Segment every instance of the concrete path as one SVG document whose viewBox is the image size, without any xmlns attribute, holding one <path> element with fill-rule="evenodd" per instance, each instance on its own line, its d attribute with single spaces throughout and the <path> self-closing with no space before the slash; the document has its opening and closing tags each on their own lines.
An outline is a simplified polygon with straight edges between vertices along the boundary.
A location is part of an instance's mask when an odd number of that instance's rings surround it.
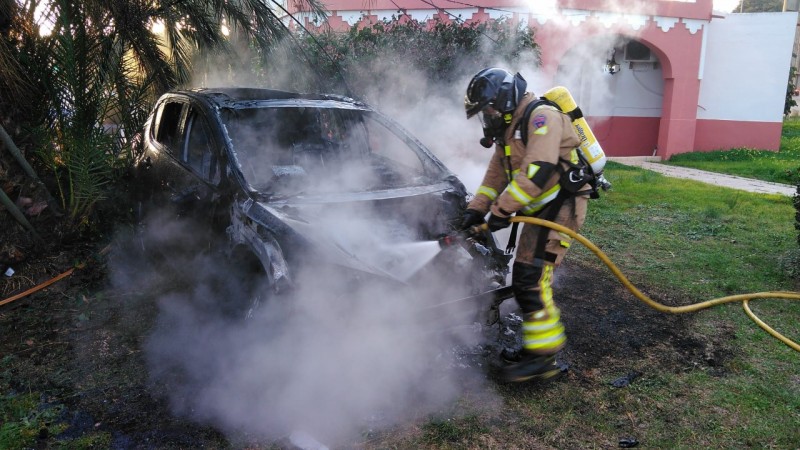
<svg viewBox="0 0 800 450">
<path fill-rule="evenodd" d="M 737 176 L 727 175 L 694 169 L 661 164 L 659 157 L 610 157 L 609 160 L 622 164 L 638 167 L 660 173 L 666 176 L 689 179 L 715 185 L 757 193 L 786 195 L 793 196 L 797 191 L 797 187 L 792 185 L 761 181 Z"/>
</svg>

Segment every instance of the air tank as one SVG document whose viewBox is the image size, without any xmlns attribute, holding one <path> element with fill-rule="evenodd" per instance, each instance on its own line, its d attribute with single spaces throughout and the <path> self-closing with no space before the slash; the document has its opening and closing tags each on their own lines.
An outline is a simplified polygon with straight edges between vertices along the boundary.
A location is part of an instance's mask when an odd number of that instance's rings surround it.
<svg viewBox="0 0 800 450">
<path fill-rule="evenodd" d="M 544 93 L 543 97 L 557 104 L 563 112 L 569 115 L 573 119 L 572 123 L 580 139 L 579 149 L 591 167 L 595 174 L 601 174 L 606 163 L 606 157 L 604 152 L 588 124 L 574 99 L 566 87 L 560 86 L 556 86 Z"/>
</svg>

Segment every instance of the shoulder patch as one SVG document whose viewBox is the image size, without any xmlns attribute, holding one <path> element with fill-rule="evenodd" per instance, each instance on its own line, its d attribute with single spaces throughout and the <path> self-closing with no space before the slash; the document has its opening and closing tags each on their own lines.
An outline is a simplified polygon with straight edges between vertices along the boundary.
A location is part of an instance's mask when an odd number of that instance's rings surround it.
<svg viewBox="0 0 800 450">
<path fill-rule="evenodd" d="M 538 114 L 533 118 L 532 122 L 536 128 L 540 128 L 546 126 L 546 118 L 544 114 Z"/>
</svg>

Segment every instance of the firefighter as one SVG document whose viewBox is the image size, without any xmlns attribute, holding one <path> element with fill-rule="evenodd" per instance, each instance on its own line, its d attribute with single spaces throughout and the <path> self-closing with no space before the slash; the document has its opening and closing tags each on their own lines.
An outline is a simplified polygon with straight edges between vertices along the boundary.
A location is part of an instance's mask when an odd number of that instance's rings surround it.
<svg viewBox="0 0 800 450">
<path fill-rule="evenodd" d="M 578 232 L 584 221 L 589 197 L 593 191 L 576 150 L 580 141 L 569 116 L 559 111 L 558 106 L 526 91 L 527 84 L 519 73 L 515 75 L 501 68 L 487 68 L 477 73 L 468 84 L 465 101 L 467 119 L 479 114 L 483 123 L 484 138 L 480 142 L 486 148 L 495 147 L 481 184 L 466 210 L 461 226 L 465 231 L 485 222 L 492 232 L 511 226 L 509 218 L 515 214 L 537 217 L 555 222 Z M 512 286 L 516 301 L 523 314 L 523 350 L 501 370 L 501 378 L 509 382 L 550 379 L 560 373 L 555 356 L 565 346 L 566 336 L 559 309 L 554 300 L 552 285 L 554 271 L 562 261 L 571 243 L 571 238 L 548 228 L 525 224 L 521 231 L 512 270 Z M 510 236 L 508 251 L 513 251 L 517 222 Z"/>
</svg>

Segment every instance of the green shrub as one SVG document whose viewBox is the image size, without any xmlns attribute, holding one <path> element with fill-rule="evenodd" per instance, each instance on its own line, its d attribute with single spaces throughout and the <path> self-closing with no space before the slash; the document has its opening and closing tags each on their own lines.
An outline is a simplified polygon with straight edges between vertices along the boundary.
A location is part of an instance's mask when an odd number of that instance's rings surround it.
<svg viewBox="0 0 800 450">
<path fill-rule="evenodd" d="M 437 19 L 430 26 L 426 23 L 401 17 L 387 20 L 362 28 L 354 26 L 347 32 L 328 31 L 317 34 L 307 34 L 299 44 L 316 71 L 319 79 L 334 83 L 330 90 L 341 88 L 358 90 L 365 84 L 380 84 L 371 70 L 373 65 L 388 57 L 392 62 L 392 67 L 412 67 L 423 72 L 429 80 L 435 80 L 439 83 L 452 83 L 467 67 L 473 72 L 480 68 L 496 64 L 498 60 L 512 60 L 527 52 L 539 65 L 539 49 L 534 40 L 534 32 L 531 28 L 504 20 L 465 24 L 455 20 L 447 24 Z M 351 86 L 335 85 L 345 79 Z"/>
</svg>

